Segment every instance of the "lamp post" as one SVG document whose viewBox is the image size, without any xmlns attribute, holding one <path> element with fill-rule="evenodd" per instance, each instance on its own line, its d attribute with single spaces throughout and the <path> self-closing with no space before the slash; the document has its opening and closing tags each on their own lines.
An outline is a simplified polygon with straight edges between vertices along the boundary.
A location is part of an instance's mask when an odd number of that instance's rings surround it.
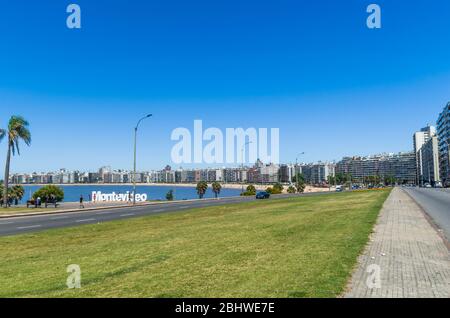
<svg viewBox="0 0 450 318">
<path fill-rule="evenodd" d="M 244 193 L 244 182 L 243 178 L 244 162 L 244 150 L 246 146 L 254 142 L 250 141 L 248 141 L 242 146 L 241 151 L 241 182 L 242 184 L 241 193 Z"/>
<path fill-rule="evenodd" d="M 136 203 L 136 151 L 137 137 L 137 133 L 139 125 L 143 120 L 152 116 L 152 114 L 148 114 L 140 119 L 137 123 L 134 130 L 134 163 L 133 182 L 133 205 L 137 204 Z"/>
</svg>

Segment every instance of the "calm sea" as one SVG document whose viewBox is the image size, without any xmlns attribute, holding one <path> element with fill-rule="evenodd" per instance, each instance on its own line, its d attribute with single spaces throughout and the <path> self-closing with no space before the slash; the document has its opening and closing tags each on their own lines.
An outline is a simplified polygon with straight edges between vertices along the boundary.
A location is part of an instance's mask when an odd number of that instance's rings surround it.
<svg viewBox="0 0 450 318">
<path fill-rule="evenodd" d="M 125 193 L 128 191 L 132 192 L 132 186 L 126 185 L 76 185 L 66 186 L 62 185 L 61 187 L 64 191 L 65 198 L 64 199 L 65 202 L 77 202 L 82 194 L 86 201 L 89 200 L 92 191 L 100 191 L 103 193 Z M 166 200 L 166 195 L 169 190 L 173 190 L 174 192 L 175 200 L 192 199 L 198 198 L 195 186 L 190 187 L 170 186 L 137 186 L 136 192 L 141 194 L 146 193 L 149 200 Z M 29 185 L 24 186 L 25 192 L 22 202 L 23 203 L 30 199 L 33 193 L 43 186 Z M 239 196 L 241 191 L 240 189 L 222 189 L 220 195 L 222 197 Z M 210 187 L 204 197 L 207 198 L 213 198 L 214 194 Z"/>
</svg>

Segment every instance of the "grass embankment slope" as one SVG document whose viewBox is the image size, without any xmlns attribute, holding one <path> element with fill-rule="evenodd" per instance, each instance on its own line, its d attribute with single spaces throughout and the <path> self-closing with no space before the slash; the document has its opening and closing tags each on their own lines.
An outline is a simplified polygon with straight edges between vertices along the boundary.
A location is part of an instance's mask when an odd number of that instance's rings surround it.
<svg viewBox="0 0 450 318">
<path fill-rule="evenodd" d="M 176 213 L 55 230 L 32 234 L 0 238 L 0 297 L 229 297 L 334 297 L 339 295 L 343 290 L 359 255 L 362 251 L 389 190 L 346 193 L 253 202 L 225 206 L 204 208 Z M 66 286 L 68 264 L 80 264 L 82 288 L 69 290 Z"/>
</svg>

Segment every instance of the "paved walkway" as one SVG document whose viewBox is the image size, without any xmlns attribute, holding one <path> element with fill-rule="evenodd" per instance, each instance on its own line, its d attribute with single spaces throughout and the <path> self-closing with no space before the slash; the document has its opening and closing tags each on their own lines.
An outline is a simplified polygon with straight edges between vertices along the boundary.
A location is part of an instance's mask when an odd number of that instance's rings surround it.
<svg viewBox="0 0 450 318">
<path fill-rule="evenodd" d="M 400 298 L 415 297 L 419 298 L 450 297 L 450 254 L 445 244 L 434 228 L 427 221 L 423 213 L 415 202 L 401 188 L 395 188 L 385 203 L 381 212 L 370 241 L 364 253 L 359 257 L 359 264 L 351 279 L 349 290 L 344 297 L 365 297 Z"/>
</svg>

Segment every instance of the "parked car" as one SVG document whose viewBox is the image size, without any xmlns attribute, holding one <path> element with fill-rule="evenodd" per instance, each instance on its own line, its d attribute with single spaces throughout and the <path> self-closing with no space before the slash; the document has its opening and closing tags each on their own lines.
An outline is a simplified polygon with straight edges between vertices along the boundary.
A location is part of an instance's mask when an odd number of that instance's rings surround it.
<svg viewBox="0 0 450 318">
<path fill-rule="evenodd" d="M 342 192 L 343 190 L 343 186 L 341 185 L 337 185 L 336 188 L 336 192 Z"/>
<path fill-rule="evenodd" d="M 266 199 L 270 198 L 270 193 L 269 193 L 265 191 L 260 191 L 262 192 L 258 192 L 256 195 L 256 199 Z"/>
</svg>

